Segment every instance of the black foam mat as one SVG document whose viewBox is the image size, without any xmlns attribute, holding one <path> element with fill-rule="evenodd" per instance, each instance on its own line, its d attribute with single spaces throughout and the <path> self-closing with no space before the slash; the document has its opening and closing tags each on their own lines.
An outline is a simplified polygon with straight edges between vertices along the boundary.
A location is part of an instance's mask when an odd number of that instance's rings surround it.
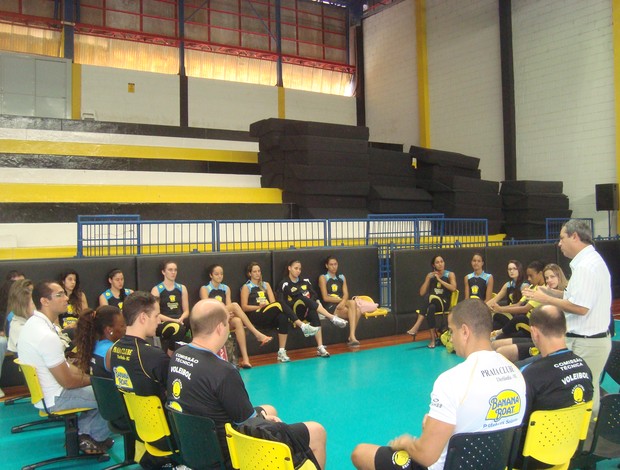
<svg viewBox="0 0 620 470">
<path fill-rule="evenodd" d="M 259 163 L 274 161 L 285 162 L 291 164 L 306 164 L 317 165 L 340 166 L 346 167 L 355 166 L 368 166 L 368 156 L 366 152 L 362 154 L 354 152 L 324 151 L 309 151 L 305 150 L 293 151 L 285 151 L 278 149 L 261 152 L 258 153 Z"/>
<path fill-rule="evenodd" d="M 563 191 L 563 181 L 543 181 L 521 180 L 508 180 L 501 183 L 501 194 L 506 195 L 521 195 L 533 193 L 542 193 L 561 194 Z"/>
<path fill-rule="evenodd" d="M 299 136 L 286 136 L 283 138 L 280 146 L 282 150 L 289 151 L 299 150 L 306 151 L 333 151 L 356 153 L 367 155 L 368 146 L 366 141 L 349 139 L 337 137 L 310 136 L 303 135 Z"/>
<path fill-rule="evenodd" d="M 273 118 L 269 118 L 255 122 L 250 125 L 250 135 L 256 137 L 261 137 L 272 132 L 280 132 L 287 135 L 306 135 L 332 137 L 361 140 L 367 141 L 369 137 L 369 131 L 368 127 L 362 126 L 357 126 L 309 121 Z"/>
<path fill-rule="evenodd" d="M 369 189 L 369 184 L 366 182 L 357 182 L 345 181 L 335 184 L 331 181 L 306 181 L 285 177 L 283 188 L 286 191 L 294 193 L 320 195 L 364 196 L 367 196 Z"/>
<path fill-rule="evenodd" d="M 282 195 L 283 202 L 289 203 L 293 203 L 301 207 L 330 208 L 334 207 L 349 208 L 366 209 L 367 203 L 366 197 L 327 196 L 321 195 L 312 195 L 288 192 L 284 191 Z"/>
<path fill-rule="evenodd" d="M 546 218 L 570 218 L 572 214 L 572 210 L 557 210 L 547 208 L 549 209 L 535 209 L 513 210 L 505 210 L 503 211 L 506 222 L 515 224 L 527 221 L 535 221 L 544 222 Z"/>
<path fill-rule="evenodd" d="M 338 207 L 327 208 L 323 207 L 299 207 L 299 218 L 302 219 L 347 219 L 366 218 L 369 213 L 367 209 L 344 208 Z"/>
<path fill-rule="evenodd" d="M 481 174 L 480 170 L 463 169 L 452 167 L 423 164 L 418 164 L 415 174 L 420 186 L 430 188 L 435 190 L 456 189 L 467 189 L 455 187 L 454 178 L 459 178 L 463 177 L 471 179 L 481 180 Z M 471 187 L 471 183 L 468 183 L 467 187 Z M 498 189 L 499 191 L 499 183 L 496 183 Z"/>
<path fill-rule="evenodd" d="M 446 204 L 434 199 L 433 202 L 433 208 L 435 211 L 444 213 L 447 217 L 466 218 L 480 218 L 495 219 L 499 220 L 503 219 L 503 214 L 501 208 L 487 207 L 486 206 L 462 204 Z"/>
<path fill-rule="evenodd" d="M 344 180 L 353 181 L 368 181 L 368 167 L 361 162 L 360 165 L 351 166 L 315 165 L 292 164 L 286 163 L 284 167 L 284 172 L 288 174 L 293 178 L 304 180 L 321 180 L 340 181 Z"/>
<path fill-rule="evenodd" d="M 414 174 L 414 169 L 412 165 L 412 160 L 411 155 L 401 152 L 396 152 L 382 149 L 368 148 L 369 160 L 369 166 L 372 172 L 376 174 L 400 176 L 408 173 Z"/>
<path fill-rule="evenodd" d="M 503 195 L 502 198 L 504 209 L 512 209 L 517 210 L 534 209 L 569 210 L 569 200 L 567 196 L 563 194 L 551 194 L 537 195 L 532 194 L 528 195 Z"/>
<path fill-rule="evenodd" d="M 488 193 L 481 193 L 470 191 L 455 190 L 450 192 L 433 192 L 433 199 L 442 204 L 462 204 L 479 205 L 487 207 L 502 208 L 502 198 L 498 194 Z"/>
<path fill-rule="evenodd" d="M 371 185 L 385 186 L 404 187 L 417 187 L 417 182 L 415 174 L 404 176 L 396 176 L 380 175 L 376 174 L 372 171 L 369 171 L 368 179 Z"/>
<path fill-rule="evenodd" d="M 458 153 L 414 146 L 411 146 L 408 152 L 420 162 L 442 166 L 455 167 L 474 170 L 478 168 L 480 159 L 476 157 L 473 157 Z"/>
<path fill-rule="evenodd" d="M 369 200 L 376 200 L 385 199 L 389 200 L 420 201 L 432 201 L 432 197 L 426 190 L 418 188 L 406 188 L 386 186 L 382 186 L 372 185 L 369 194 Z"/>
<path fill-rule="evenodd" d="M 540 240 L 546 238 L 546 227 L 545 223 L 530 222 L 526 223 L 521 223 L 515 224 L 505 223 L 504 227 L 507 238 Z"/>
<path fill-rule="evenodd" d="M 431 201 L 413 201 L 397 200 L 375 199 L 368 202 L 368 208 L 371 212 L 379 214 L 427 214 L 433 212 Z"/>
</svg>

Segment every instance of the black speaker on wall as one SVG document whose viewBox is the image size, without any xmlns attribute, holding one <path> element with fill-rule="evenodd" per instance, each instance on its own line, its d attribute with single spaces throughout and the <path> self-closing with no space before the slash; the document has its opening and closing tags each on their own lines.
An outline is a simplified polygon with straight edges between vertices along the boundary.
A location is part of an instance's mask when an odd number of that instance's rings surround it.
<svg viewBox="0 0 620 470">
<path fill-rule="evenodd" d="M 599 211 L 618 211 L 618 184 L 611 184 L 599 184 L 595 185 L 596 210 Z"/>
</svg>

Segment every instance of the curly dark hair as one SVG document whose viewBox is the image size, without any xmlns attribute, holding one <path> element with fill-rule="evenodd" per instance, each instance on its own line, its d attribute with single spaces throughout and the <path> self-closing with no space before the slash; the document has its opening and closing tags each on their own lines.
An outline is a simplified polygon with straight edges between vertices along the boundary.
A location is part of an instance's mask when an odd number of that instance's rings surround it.
<svg viewBox="0 0 620 470">
<path fill-rule="evenodd" d="M 90 309 L 86 309 L 80 316 L 77 324 L 74 343 L 77 348 L 77 356 L 75 365 L 85 373 L 90 374 L 90 363 L 96 342 L 104 337 L 106 327 L 113 327 L 116 315 L 122 315 L 120 309 L 115 306 L 105 305 L 94 310 Z"/>
</svg>

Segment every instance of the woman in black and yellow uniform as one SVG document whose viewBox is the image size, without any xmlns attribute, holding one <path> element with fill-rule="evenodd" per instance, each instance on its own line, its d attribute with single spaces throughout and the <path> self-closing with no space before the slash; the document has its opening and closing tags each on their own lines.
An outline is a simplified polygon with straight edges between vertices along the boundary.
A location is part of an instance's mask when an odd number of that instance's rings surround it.
<svg viewBox="0 0 620 470">
<path fill-rule="evenodd" d="M 530 335 L 525 337 L 514 337 L 494 340 L 492 344 L 495 350 L 513 362 L 526 359 L 538 353 L 532 340 Z M 545 266 L 543 272 L 546 287 L 559 292 L 563 292 L 566 287 L 568 282 L 560 266 L 552 263 Z M 529 320 L 528 316 L 520 316 L 521 319 L 514 320 L 529 324 Z M 541 305 L 534 301 L 530 300 L 530 302 L 535 302 L 535 306 Z M 527 293 L 526 288 L 523 293 Z"/>
<path fill-rule="evenodd" d="M 316 335 L 317 345 L 317 356 L 326 358 L 331 357 L 323 344 L 320 320 L 318 314 L 322 314 L 338 327 L 345 328 L 348 322 L 330 313 L 321 305 L 309 279 L 300 277 L 302 268 L 300 260 L 292 260 L 287 264 L 285 278 L 280 282 L 278 290 L 279 300 L 284 312 L 289 316 L 295 315 L 302 324 L 301 329 L 305 336 Z M 278 355 L 279 362 L 286 362 L 290 360 L 285 351 L 279 350 Z M 305 318 L 310 324 L 310 328 L 300 320 Z"/>
<path fill-rule="evenodd" d="M 489 301 L 492 296 L 494 282 L 493 277 L 491 274 L 484 272 L 484 258 L 481 253 L 476 253 L 472 256 L 471 265 L 474 271 L 464 277 L 464 295 L 465 299 L 474 298 L 480 299 L 485 302 Z"/>
<path fill-rule="evenodd" d="M 131 289 L 124 288 L 124 275 L 122 270 L 115 268 L 110 271 L 107 276 L 107 280 L 110 286 L 111 287 L 101 294 L 99 298 L 99 302 L 100 306 L 107 305 L 115 306 L 122 310 L 122 303 L 127 296 L 133 292 Z"/>
<path fill-rule="evenodd" d="M 252 367 L 249 360 L 245 335 L 244 326 L 255 336 L 261 347 L 268 344 L 273 338 L 262 333 L 256 329 L 246 314 L 236 302 L 232 302 L 230 289 L 227 285 L 223 283 L 224 272 L 222 266 L 217 264 L 213 264 L 206 268 L 210 279 L 209 284 L 203 285 L 200 289 L 200 299 L 210 298 L 218 300 L 224 304 L 231 317 L 230 322 L 236 336 L 242 358 L 238 366 L 247 369 Z"/>
<path fill-rule="evenodd" d="M 161 322 L 158 327 L 156 334 L 162 339 L 162 349 L 167 350 L 174 351 L 177 341 L 184 341 L 186 332 L 189 327 L 189 306 L 188 293 L 185 286 L 176 282 L 178 271 L 176 263 L 172 261 L 164 261 L 161 266 L 161 272 L 164 278 L 162 282 L 152 288 L 151 294 L 159 298 L 160 312 L 160 318 Z"/>
<path fill-rule="evenodd" d="M 445 311 L 449 308 L 452 294 L 457 288 L 457 283 L 455 274 L 445 268 L 445 262 L 442 256 L 437 255 L 432 258 L 431 263 L 433 271 L 427 274 L 424 281 L 419 290 L 420 297 L 424 297 L 428 295 L 428 304 L 424 311 L 419 313 L 415 323 L 406 333 L 412 336 L 414 341 L 423 320 L 426 316 L 431 338 L 427 347 L 432 348 L 436 347 L 437 333 L 435 319 L 435 313 Z"/>
<path fill-rule="evenodd" d="M 329 256 L 324 260 L 324 265 L 327 270 L 318 280 L 321 297 L 321 301 L 326 310 L 338 317 L 348 319 L 350 332 L 347 342 L 348 347 L 359 347 L 360 343 L 356 337 L 356 328 L 361 316 L 361 312 L 354 300 L 350 299 L 346 279 L 344 275 L 338 272 L 338 260 L 333 256 Z"/>
<path fill-rule="evenodd" d="M 59 284 L 63 287 L 68 298 L 68 304 L 67 311 L 59 316 L 58 321 L 61 328 L 71 337 L 73 337 L 73 330 L 76 326 L 81 313 L 88 308 L 88 303 L 85 295 L 80 286 L 80 278 L 78 273 L 72 269 L 67 269 L 59 275 L 58 280 Z"/>
<path fill-rule="evenodd" d="M 278 332 L 278 342 L 280 350 L 286 350 L 286 345 L 290 324 L 296 320 L 301 323 L 294 314 L 290 319 L 284 311 L 280 303 L 276 301 L 273 291 L 269 283 L 263 280 L 260 265 L 255 262 L 251 262 L 246 269 L 246 276 L 249 280 L 241 287 L 240 294 L 240 302 L 242 310 L 245 312 L 254 325 L 265 328 L 276 328 Z"/>
<path fill-rule="evenodd" d="M 518 304 L 522 298 L 522 291 L 530 285 L 526 278 L 526 274 L 521 263 L 517 260 L 509 260 L 507 267 L 508 276 L 510 280 L 504 284 L 498 294 L 485 303 L 492 309 L 497 305 L 505 306 Z M 493 330 L 500 329 L 508 323 L 511 317 L 500 313 L 493 314 Z"/>
</svg>

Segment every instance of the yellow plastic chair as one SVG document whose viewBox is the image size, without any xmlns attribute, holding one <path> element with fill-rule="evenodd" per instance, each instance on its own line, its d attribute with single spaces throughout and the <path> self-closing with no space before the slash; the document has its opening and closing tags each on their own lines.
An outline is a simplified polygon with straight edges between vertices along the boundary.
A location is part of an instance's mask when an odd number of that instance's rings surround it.
<svg viewBox="0 0 620 470">
<path fill-rule="evenodd" d="M 171 439 L 171 433 L 160 398 L 156 396 L 139 396 L 134 393 L 126 392 L 122 392 L 130 419 L 134 422 L 135 428 L 139 438 L 143 441 L 146 449 L 149 454 L 158 457 L 173 456 L 177 451 Z M 163 440 L 166 442 L 169 450 L 163 450 L 153 445 L 152 443 Z"/>
<path fill-rule="evenodd" d="M 578 448 L 581 438 L 587 434 L 584 430 L 587 426 L 592 407 L 592 401 L 557 410 L 541 410 L 533 412 L 530 416 L 523 451 L 523 470 L 527 469 L 530 460 L 534 459 L 553 466 L 553 470 L 563 470 L 568 469 L 571 460 Z"/>
<path fill-rule="evenodd" d="M 389 313 L 388 309 L 382 307 L 378 307 L 377 309 L 372 312 L 367 312 L 363 314 L 365 318 L 371 318 L 381 316 L 385 316 Z M 363 300 L 374 303 L 374 300 L 369 296 L 362 295 L 360 296 L 356 296 Z"/>
<path fill-rule="evenodd" d="M 25 378 L 30 394 L 31 402 L 35 405 L 42 402 L 44 409 L 39 411 L 39 415 L 52 421 L 56 421 L 60 420 L 64 421 L 65 433 L 65 443 L 66 455 L 59 457 L 49 459 L 37 463 L 24 466 L 22 470 L 29 470 L 56 463 L 96 458 L 100 462 L 106 461 L 110 458 L 108 454 L 80 454 L 79 446 L 78 425 L 78 416 L 80 412 L 91 410 L 93 408 L 76 408 L 53 412 L 49 410 L 45 402 L 44 396 L 35 367 L 33 366 L 20 363 L 18 359 L 15 359 L 14 363 L 18 364 Z"/>
<path fill-rule="evenodd" d="M 226 438 L 231 458 L 231 462 L 234 469 L 239 470 L 295 470 L 290 449 L 286 444 L 278 442 L 260 439 L 242 434 L 234 430 L 229 422 L 225 426 Z M 299 468 L 299 470 L 317 470 L 315 465 L 311 461 L 307 460 Z"/>
</svg>

